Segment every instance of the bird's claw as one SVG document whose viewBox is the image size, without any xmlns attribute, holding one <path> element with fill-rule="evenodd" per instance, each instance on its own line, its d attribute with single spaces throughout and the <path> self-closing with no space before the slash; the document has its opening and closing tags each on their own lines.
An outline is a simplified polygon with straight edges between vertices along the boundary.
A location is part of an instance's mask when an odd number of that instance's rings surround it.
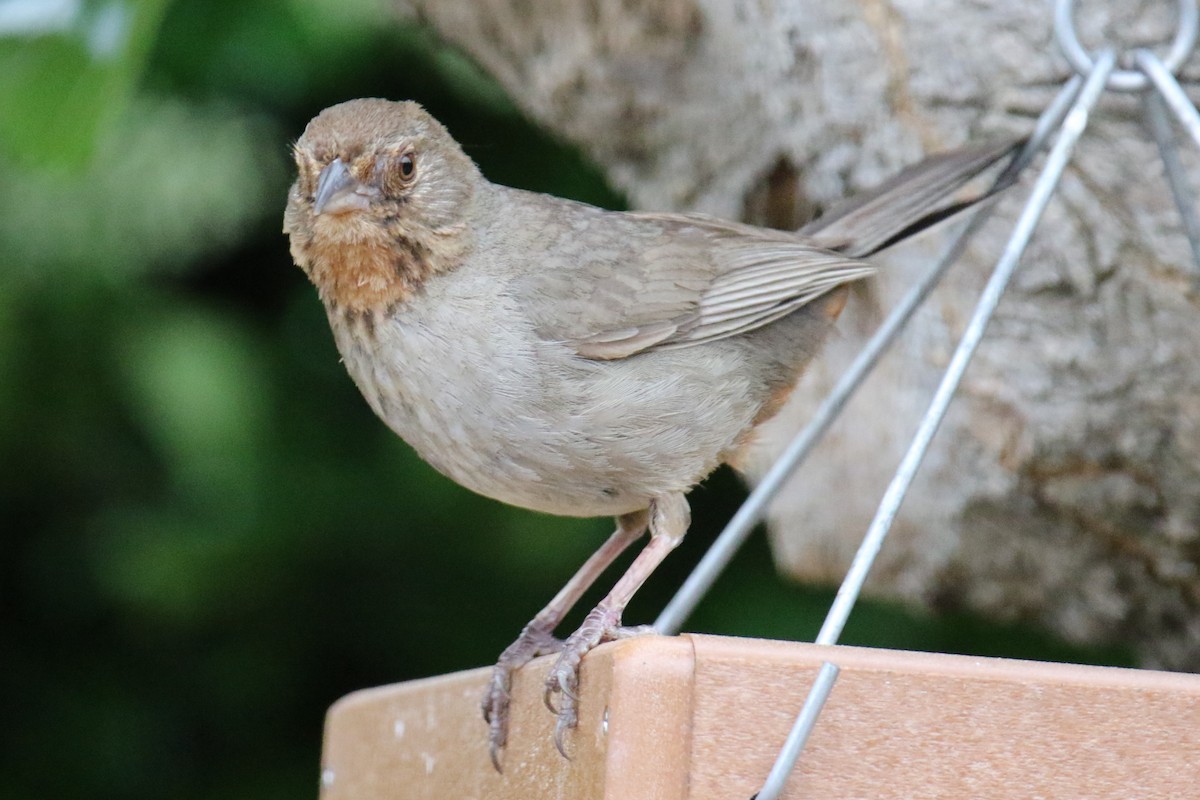
<svg viewBox="0 0 1200 800">
<path fill-rule="evenodd" d="M 655 632 L 651 626 L 642 626 L 626 628 L 620 627 L 620 614 L 601 605 L 589 613 L 581 627 L 566 640 L 556 662 L 546 677 L 543 699 L 548 709 L 557 716 L 554 738 L 557 748 L 563 756 L 569 758 L 565 748 L 564 737 L 567 730 L 576 727 L 578 720 L 577 712 L 579 699 L 579 673 L 582 660 L 587 653 L 601 643 Z M 559 695 L 559 701 L 556 709 L 553 699 L 555 695 Z"/>
<path fill-rule="evenodd" d="M 576 715 L 572 709 L 572 713 L 566 718 L 560 713 L 556 722 L 554 734 L 554 739 L 556 747 L 560 754 L 569 761 L 571 757 L 566 750 L 564 740 L 565 732 L 576 725 Z"/>
<path fill-rule="evenodd" d="M 648 635 L 653 635 L 657 633 L 656 629 L 651 625 L 638 625 L 640 626 L 619 627 L 615 628 L 608 640 L 617 640 L 631 638 Z"/>
<path fill-rule="evenodd" d="M 550 631 L 531 622 L 510 646 L 504 650 L 494 667 L 481 702 L 482 715 L 489 727 L 489 754 L 496 770 L 501 773 L 500 754 L 507 742 L 510 703 L 513 673 L 535 657 L 558 652 L 563 646 L 563 642 L 553 637 Z"/>
<path fill-rule="evenodd" d="M 545 705 L 557 718 L 554 736 L 556 747 L 564 757 L 570 758 L 566 750 L 565 739 L 566 731 L 577 726 L 579 695 L 579 668 L 584 655 L 600 643 L 654 632 L 650 626 L 620 628 L 620 613 L 602 605 L 590 612 L 581 627 L 564 642 L 554 638 L 550 631 L 534 622 L 527 625 L 518 638 L 501 655 L 493 670 L 481 702 L 482 715 L 489 727 L 489 753 L 493 764 L 498 772 L 502 771 L 500 756 L 507 742 L 513 672 L 537 656 L 558 652 L 559 657 L 546 677 L 543 698 Z"/>
<path fill-rule="evenodd" d="M 496 772 L 502 772 L 500 754 L 507 742 L 508 726 L 508 711 L 510 703 L 511 675 L 514 668 L 503 666 L 499 662 L 494 668 L 482 701 L 482 712 L 489 729 L 489 754 Z"/>
<path fill-rule="evenodd" d="M 571 659 L 564 662 L 563 656 L 567 654 L 565 650 L 547 678 L 544 702 L 557 717 L 554 735 L 555 746 L 565 758 L 571 759 L 565 748 L 564 740 L 565 732 L 577 725 L 578 685 L 579 660 L 574 660 L 574 667 L 570 666 Z M 554 708 L 551 696 L 556 693 L 561 695 L 558 708 Z"/>
</svg>

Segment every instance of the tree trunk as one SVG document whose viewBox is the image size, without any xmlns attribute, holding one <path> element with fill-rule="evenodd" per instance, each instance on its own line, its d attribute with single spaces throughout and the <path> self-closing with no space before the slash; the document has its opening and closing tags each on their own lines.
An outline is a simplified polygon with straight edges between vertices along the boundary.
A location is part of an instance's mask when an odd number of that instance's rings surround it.
<svg viewBox="0 0 1200 800">
<path fill-rule="evenodd" d="M 1000 618 L 1036 621 L 1077 642 L 1132 642 L 1148 666 L 1200 668 L 1200 316 L 1189 250 L 1136 96 L 1108 94 L 1102 101 L 922 469 L 869 584 L 869 591 L 941 608 L 968 607 Z M 1051 3 L 1031 0 L 861 0 L 857 3 L 731 0 L 411 0 L 402 8 L 417 14 L 496 76 L 532 119 L 583 148 L 640 209 L 701 211 L 782 227 L 796 227 L 822 208 L 882 180 L 926 153 L 997 135 L 1027 132 L 1070 72 L 1053 41 Z M 1011 195 L 776 505 L 771 516 L 772 543 L 781 568 L 808 581 L 839 580 L 958 338 L 1027 192 L 1019 187 Z M 841 373 L 879 320 L 938 253 L 943 235 L 934 234 L 885 254 L 883 275 L 857 292 L 823 358 L 814 364 L 785 413 L 770 425 L 753 471 L 763 471 Z M 1174 3 L 1100 4 L 1118 16 L 1081 15 L 1084 46 L 1116 41 L 1162 42 L 1174 33 Z M 1200 160 L 1188 141 L 1180 140 L 1184 162 L 1193 180 Z"/>
</svg>

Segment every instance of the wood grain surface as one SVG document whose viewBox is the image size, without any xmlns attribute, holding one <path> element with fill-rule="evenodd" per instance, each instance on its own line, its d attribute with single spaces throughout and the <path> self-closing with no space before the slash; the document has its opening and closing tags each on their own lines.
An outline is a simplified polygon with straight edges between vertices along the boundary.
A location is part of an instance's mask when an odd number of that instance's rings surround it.
<svg viewBox="0 0 1200 800">
<path fill-rule="evenodd" d="M 585 658 L 579 727 L 568 738 L 569 761 L 554 750 L 551 717 L 542 704 L 540 680 L 551 662 L 542 658 L 520 673 L 514 687 L 513 724 L 502 776 L 490 764 L 478 701 L 489 670 L 477 670 L 358 692 L 339 701 L 329 712 L 323 760 L 322 800 L 470 799 L 748 800 L 761 784 L 823 659 L 832 658 L 843 670 L 784 796 L 791 798 L 1179 798 L 1194 797 L 1200 780 L 1200 677 L 1194 675 L 690 635 L 674 638 L 642 637 L 604 645 Z"/>
</svg>

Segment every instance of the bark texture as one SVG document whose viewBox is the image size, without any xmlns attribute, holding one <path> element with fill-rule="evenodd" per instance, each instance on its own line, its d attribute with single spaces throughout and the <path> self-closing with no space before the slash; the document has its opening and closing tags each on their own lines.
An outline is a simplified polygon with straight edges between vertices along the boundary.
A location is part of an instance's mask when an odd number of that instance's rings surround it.
<svg viewBox="0 0 1200 800">
<path fill-rule="evenodd" d="M 1148 666 L 1200 669 L 1200 306 L 1187 244 L 1135 95 L 1109 95 L 1103 100 L 903 509 L 868 590 L 940 608 L 967 607 L 998 617 L 1036 622 L 1079 642 L 1131 642 Z M 849 3 L 789 0 L 408 0 L 402 9 L 423 19 L 494 75 L 533 119 L 584 149 L 640 209 L 703 211 L 787 228 L 931 152 L 994 135 L 1028 131 L 1070 71 L 1054 45 L 1049 0 L 861 0 Z M 772 512 L 771 535 L 780 568 L 807 581 L 838 581 L 942 371 L 1026 193 L 1017 188 L 933 298 Z M 936 234 L 888 253 L 881 277 L 859 291 L 822 359 L 761 440 L 761 472 L 833 383 L 883 314 L 939 252 L 942 237 Z M 1174 3 L 1082 4 L 1080 31 L 1085 47 L 1107 42 L 1155 43 L 1173 34 Z M 1200 157 L 1181 139 L 1183 162 L 1194 186 Z M 1198 73 L 1195 58 L 1184 68 L 1184 80 Z"/>
</svg>

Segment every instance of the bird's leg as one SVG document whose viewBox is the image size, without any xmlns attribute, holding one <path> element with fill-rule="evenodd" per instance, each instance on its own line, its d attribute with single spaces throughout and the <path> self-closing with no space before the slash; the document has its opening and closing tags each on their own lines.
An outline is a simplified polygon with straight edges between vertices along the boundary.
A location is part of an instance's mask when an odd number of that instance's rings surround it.
<svg viewBox="0 0 1200 800">
<path fill-rule="evenodd" d="M 528 623 L 514 642 L 503 651 L 493 671 L 482 701 L 483 716 L 489 725 L 490 754 L 495 768 L 500 771 L 499 754 L 507 741 L 508 713 L 513 672 L 535 657 L 560 651 L 564 643 L 553 636 L 553 632 L 564 616 L 603 572 L 628 546 L 645 532 L 648 524 L 648 512 L 643 510 L 618 517 L 616 530 L 542 610 Z"/>
<path fill-rule="evenodd" d="M 583 656 L 600 643 L 628 636 L 654 632 L 651 627 L 621 628 L 622 613 L 632 597 L 667 555 L 680 543 L 690 524 L 690 509 L 683 494 L 670 494 L 656 499 L 651 503 L 649 524 L 651 539 L 611 591 L 587 616 L 580 628 L 564 642 L 559 658 L 546 679 L 545 699 L 547 706 L 554 710 L 551 699 L 555 693 L 560 694 L 555 739 L 558 750 L 566 756 L 563 741 L 564 732 L 577 724 L 577 712 L 579 669 Z"/>
</svg>

